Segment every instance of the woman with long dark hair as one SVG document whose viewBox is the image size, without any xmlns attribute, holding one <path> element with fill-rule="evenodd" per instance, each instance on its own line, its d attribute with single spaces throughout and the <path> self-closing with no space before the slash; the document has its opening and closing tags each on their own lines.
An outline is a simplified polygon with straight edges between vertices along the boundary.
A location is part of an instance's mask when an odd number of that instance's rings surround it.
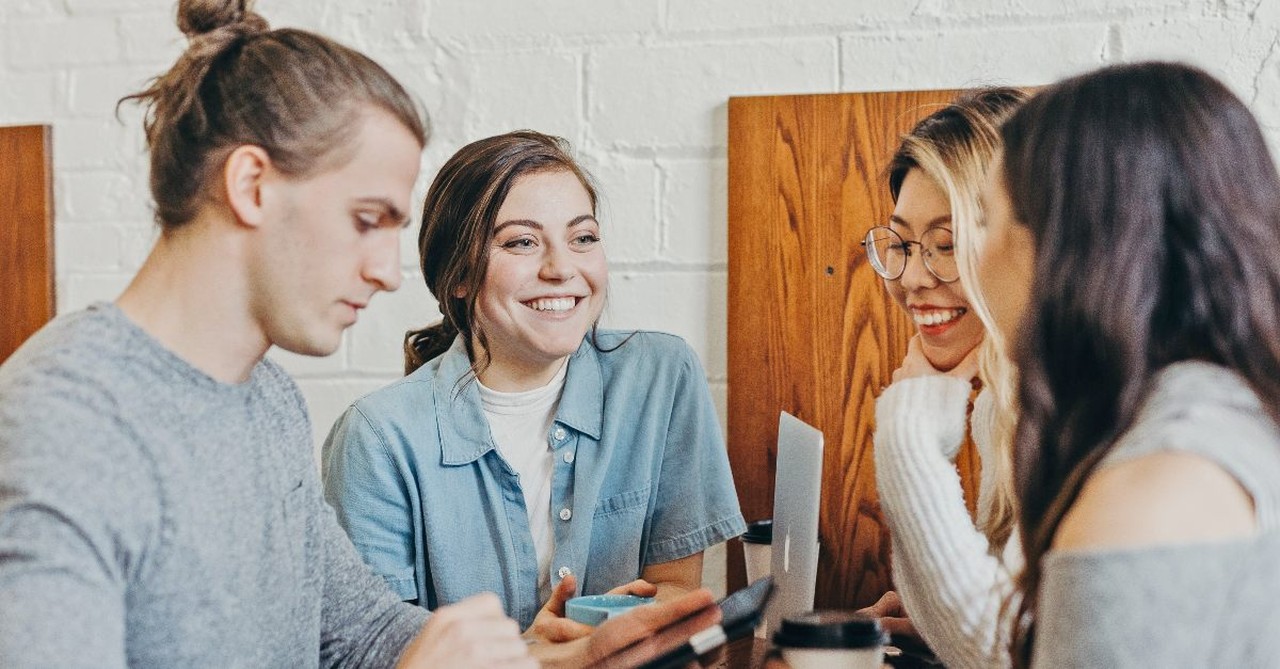
<svg viewBox="0 0 1280 669">
<path fill-rule="evenodd" d="M 326 493 L 365 561 L 405 600 L 433 609 L 480 592 L 497 592 L 509 614 L 528 629 L 543 606 L 555 613 L 573 592 L 600 593 L 644 579 L 637 587 L 662 599 L 700 586 L 703 550 L 744 531 L 725 449 L 703 369 L 690 347 L 678 337 L 653 331 L 614 331 L 596 327 L 606 299 L 608 272 L 595 188 L 563 140 L 528 130 L 482 139 L 462 148 L 441 167 L 426 196 L 420 242 L 423 275 L 445 319 L 406 336 L 406 378 L 358 400 L 335 425 L 323 449 Z"/>
<path fill-rule="evenodd" d="M 1280 182 L 1258 125 L 1243 103 L 1219 82 L 1198 69 L 1178 64 L 1150 63 L 1107 68 L 1058 83 L 1034 97 L 1003 126 L 1004 154 L 983 194 L 988 226 L 978 262 L 980 285 L 1011 351 L 1019 376 L 1015 463 L 1021 536 L 1026 556 L 1013 652 L 1021 666 L 1277 666 L 1280 662 L 1280 614 L 1274 603 L 1280 587 L 1280 309 Z"/>
</svg>

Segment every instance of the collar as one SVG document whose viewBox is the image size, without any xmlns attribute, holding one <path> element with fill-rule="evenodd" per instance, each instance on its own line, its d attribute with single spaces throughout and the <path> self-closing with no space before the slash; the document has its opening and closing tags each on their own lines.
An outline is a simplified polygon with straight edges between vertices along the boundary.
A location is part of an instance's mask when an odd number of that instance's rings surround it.
<svg viewBox="0 0 1280 669">
<path fill-rule="evenodd" d="M 469 377 L 471 372 L 470 361 L 463 339 L 460 335 L 441 357 L 432 388 L 437 415 L 436 422 L 444 465 L 464 465 L 474 462 L 495 448 L 483 410 L 477 383 Z M 588 335 L 568 361 L 564 388 L 557 411 L 556 422 L 563 424 L 598 441 L 602 433 L 604 403 L 603 384 L 599 355 Z"/>
</svg>

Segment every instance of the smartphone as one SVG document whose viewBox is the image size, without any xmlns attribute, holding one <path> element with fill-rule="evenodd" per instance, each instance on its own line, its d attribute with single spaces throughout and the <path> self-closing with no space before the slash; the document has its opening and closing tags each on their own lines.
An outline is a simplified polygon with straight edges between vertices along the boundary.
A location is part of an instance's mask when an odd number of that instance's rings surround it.
<svg viewBox="0 0 1280 669">
<path fill-rule="evenodd" d="M 759 623 L 773 590 L 773 578 L 766 576 L 717 602 L 722 616 L 720 624 L 697 631 L 681 631 L 675 636 L 660 632 L 646 644 L 641 658 L 641 650 L 633 645 L 606 660 L 601 665 L 645 669 L 668 669 L 679 668 L 728 643 L 749 635 Z M 679 622 L 667 629 L 679 629 Z M 658 647 L 654 647 L 653 641 L 658 641 Z"/>
</svg>

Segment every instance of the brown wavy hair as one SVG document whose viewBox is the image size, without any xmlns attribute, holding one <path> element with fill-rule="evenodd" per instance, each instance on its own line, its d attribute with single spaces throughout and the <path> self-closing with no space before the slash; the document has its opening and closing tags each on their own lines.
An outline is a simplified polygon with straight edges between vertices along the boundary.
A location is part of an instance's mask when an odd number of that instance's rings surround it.
<svg viewBox="0 0 1280 669">
<path fill-rule="evenodd" d="M 1160 369 L 1182 360 L 1203 360 L 1235 371 L 1256 392 L 1271 419 L 1280 420 L 1280 266 L 1272 254 L 1280 245 L 1280 179 L 1257 123 L 1244 104 L 1221 83 L 1197 68 L 1174 63 L 1144 63 L 1109 67 L 1063 81 L 1036 95 L 1004 125 L 1004 179 L 1018 224 L 1027 226 L 1034 242 L 1036 275 L 1013 351 L 1019 374 L 1019 418 L 1014 459 L 1026 569 L 1017 580 L 1021 596 L 1012 647 L 1015 664 L 1028 667 L 1032 658 L 1042 562 L 1062 520 L 1096 466 L 1133 422 Z"/>
<path fill-rule="evenodd" d="M 252 10 L 252 0 L 179 0 L 177 7 L 177 25 L 189 39 L 189 46 L 168 71 L 153 79 L 145 90 L 121 99 L 141 103 L 146 111 L 144 125 L 150 156 L 150 186 L 157 220 L 164 229 L 174 229 L 190 221 L 220 191 L 212 184 L 226 156 L 239 145 L 254 145 L 265 149 L 275 167 L 290 176 L 303 177 L 346 161 L 354 133 L 358 130 L 357 116 L 371 106 L 391 114 L 424 146 L 427 136 L 425 116 L 400 84 L 378 64 L 356 51 L 314 33 L 293 29 L 270 29 L 266 20 Z"/>
<path fill-rule="evenodd" d="M 568 171 L 578 178 L 589 196 L 594 216 L 597 208 L 597 192 L 589 175 L 571 155 L 567 140 L 529 130 L 521 130 L 479 140 L 463 147 L 445 163 L 431 185 L 426 196 L 419 239 L 421 267 L 426 285 L 437 301 L 443 320 L 427 327 L 406 332 L 404 346 L 406 375 L 448 350 L 457 335 L 462 334 L 476 375 L 487 366 L 487 357 L 478 360 L 472 348 L 473 339 L 487 350 L 487 338 L 475 318 L 475 304 L 485 279 L 498 211 L 516 181 L 524 175 L 550 171 Z"/>
</svg>

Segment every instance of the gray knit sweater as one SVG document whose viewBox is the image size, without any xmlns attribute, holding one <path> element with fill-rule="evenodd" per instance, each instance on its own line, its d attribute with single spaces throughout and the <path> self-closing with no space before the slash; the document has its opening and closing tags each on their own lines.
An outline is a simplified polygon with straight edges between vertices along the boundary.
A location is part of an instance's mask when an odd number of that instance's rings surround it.
<svg viewBox="0 0 1280 669">
<path fill-rule="evenodd" d="M 1164 450 L 1191 452 L 1216 462 L 1235 478 L 1253 498 L 1260 535 L 1242 540 L 1158 546 L 1137 549 L 1051 552 L 1044 559 L 1033 665 L 1044 667 L 1280 667 L 1280 430 L 1266 415 L 1256 395 L 1237 375 L 1223 368 L 1199 362 L 1183 362 L 1164 369 L 1137 420 L 1103 461 L 1103 466 Z"/>
<path fill-rule="evenodd" d="M 400 603 L 361 563 L 321 496 L 304 405 L 294 383 L 274 364 L 263 361 L 245 384 L 221 384 L 182 361 L 130 322 L 115 306 L 104 304 L 60 318 L 45 328 L 0 368 L 0 667 L 389 667 L 425 620 L 425 611 Z"/>
</svg>

